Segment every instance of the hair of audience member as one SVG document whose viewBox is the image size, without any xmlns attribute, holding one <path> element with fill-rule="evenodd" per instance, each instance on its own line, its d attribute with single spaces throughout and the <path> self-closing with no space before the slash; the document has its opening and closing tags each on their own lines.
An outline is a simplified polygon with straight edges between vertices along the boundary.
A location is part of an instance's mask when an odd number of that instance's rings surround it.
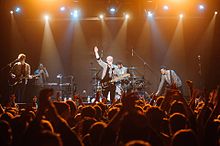
<svg viewBox="0 0 220 146">
<path fill-rule="evenodd" d="M 107 124 L 103 122 L 97 122 L 93 124 L 92 125 L 89 130 L 90 137 L 90 141 L 91 145 L 97 146 L 100 145 L 101 139 L 104 131 L 107 126 Z"/>
<path fill-rule="evenodd" d="M 174 100 L 176 101 L 172 102 L 169 113 L 171 115 L 174 113 L 181 113 L 185 115 L 186 116 L 187 116 L 186 111 L 182 102 Z"/>
<path fill-rule="evenodd" d="M 171 146 L 198 146 L 198 144 L 196 136 L 194 132 L 190 129 L 184 129 L 177 131 L 173 136 L 171 142 Z"/>
<path fill-rule="evenodd" d="M 145 104 L 145 107 L 144 105 L 143 109 L 145 112 L 151 107 L 153 107 L 149 104 Z"/>
<path fill-rule="evenodd" d="M 164 96 L 159 96 L 156 100 L 156 105 L 159 106 L 160 106 L 164 99 Z"/>
<path fill-rule="evenodd" d="M 149 126 L 148 126 L 146 117 L 141 113 L 139 112 L 131 112 L 126 115 L 125 114 L 123 121 L 122 119 L 119 133 L 119 143 L 124 144 L 132 140 L 141 140 L 148 141 L 153 145 L 163 146 L 163 144 L 161 140 Z"/>
<path fill-rule="evenodd" d="M 94 124 L 96 121 L 96 119 L 91 117 L 85 117 L 80 121 L 79 121 L 75 127 L 76 134 L 77 132 L 78 134 L 82 139 L 86 134 L 87 134 L 89 130 L 93 123 Z"/>
<path fill-rule="evenodd" d="M 160 107 L 156 107 L 155 106 L 151 107 L 147 110 L 145 114 L 149 125 L 158 132 L 160 132 L 162 127 L 160 126 L 162 126 L 163 118 L 165 118 L 166 115 L 165 114 L 161 109 L 158 108 Z"/>
<path fill-rule="evenodd" d="M 102 110 L 100 106 L 96 105 L 95 104 L 94 108 L 96 112 L 96 118 L 98 121 L 101 120 L 103 115 L 102 114 Z"/>
<path fill-rule="evenodd" d="M 70 116 L 70 107 L 67 103 L 63 102 L 54 102 L 54 104 L 56 108 L 59 115 L 66 120 L 68 120 L 68 119 Z"/>
<path fill-rule="evenodd" d="M 136 105 L 143 107 L 145 104 L 145 102 L 144 101 L 139 99 L 139 100 L 136 101 Z"/>
<path fill-rule="evenodd" d="M 41 124 L 44 130 L 51 131 L 53 134 L 54 130 L 54 129 L 51 123 L 49 122 L 51 121 L 46 120 L 42 119 L 44 120 L 41 120 Z"/>
<path fill-rule="evenodd" d="M 220 120 L 216 119 L 212 121 L 207 124 L 205 132 L 205 145 L 216 146 L 220 146 L 218 145 L 219 141 L 219 137 L 218 133 L 219 133 L 218 129 L 220 126 Z"/>
<path fill-rule="evenodd" d="M 66 103 L 70 106 L 71 116 L 74 117 L 75 116 L 77 111 L 77 107 L 76 103 L 72 100 L 67 100 Z"/>
<path fill-rule="evenodd" d="M 86 146 L 93 146 L 91 143 L 90 138 L 90 134 L 88 132 L 82 139 L 83 144 Z"/>
<path fill-rule="evenodd" d="M 12 137 L 13 139 L 12 134 L 12 130 L 9 123 L 6 121 L 0 120 L 0 145 L 3 146 L 10 146 L 12 142 Z"/>
<path fill-rule="evenodd" d="M 36 137 L 36 140 L 33 140 L 31 144 L 29 145 L 34 146 L 63 146 L 62 141 L 59 134 L 52 133 L 51 131 L 44 131 L 40 132 Z"/>
<path fill-rule="evenodd" d="M 83 107 L 81 111 L 82 117 L 95 117 L 96 113 L 96 112 L 95 108 L 89 105 L 84 107 Z"/>
<path fill-rule="evenodd" d="M 21 144 L 22 140 L 23 139 L 28 127 L 28 123 L 25 121 L 20 117 L 16 117 L 12 119 L 10 123 L 12 129 L 13 139 L 12 143 L 14 143 L 11 145 L 16 145 L 16 146 L 20 144 Z"/>
<path fill-rule="evenodd" d="M 102 111 L 102 114 L 105 115 L 106 114 L 107 106 L 107 105 L 101 102 L 97 103 L 97 105 L 101 107 Z"/>
<path fill-rule="evenodd" d="M 11 113 L 7 112 L 6 112 L 3 114 L 2 115 L 0 118 L 0 120 L 2 120 L 6 121 L 10 123 L 10 122 L 14 117 Z"/>
<path fill-rule="evenodd" d="M 34 120 L 36 116 L 34 112 L 32 111 L 26 111 L 21 114 L 21 118 L 25 121 L 29 123 Z"/>
<path fill-rule="evenodd" d="M 108 112 L 108 119 L 109 121 L 113 119 L 112 118 L 121 110 L 119 108 L 115 107 L 111 108 L 110 109 Z"/>
<path fill-rule="evenodd" d="M 170 125 L 170 131 L 172 135 L 174 134 L 179 130 L 183 129 L 187 129 L 188 127 L 188 120 L 184 114 L 179 113 L 175 113 L 171 115 L 169 119 Z"/>
<path fill-rule="evenodd" d="M 152 145 L 148 142 L 141 140 L 133 140 L 128 142 L 124 145 L 127 146 L 150 146 Z"/>
<path fill-rule="evenodd" d="M 0 105 L 0 118 L 2 114 L 4 114 L 5 111 L 1 104 Z"/>
</svg>

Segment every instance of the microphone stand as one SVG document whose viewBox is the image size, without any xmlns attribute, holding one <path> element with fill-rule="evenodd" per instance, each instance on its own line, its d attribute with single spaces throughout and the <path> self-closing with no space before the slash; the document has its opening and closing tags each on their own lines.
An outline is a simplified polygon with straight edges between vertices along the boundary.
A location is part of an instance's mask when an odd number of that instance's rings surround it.
<svg viewBox="0 0 220 146">
<path fill-rule="evenodd" d="M 152 74 L 153 72 L 153 71 L 149 64 L 140 56 L 136 53 L 137 52 L 132 49 L 132 56 L 136 56 L 144 65 L 144 67 L 147 67 L 151 72 Z"/>
<path fill-rule="evenodd" d="M 0 70 L 1 71 L 5 70 L 8 66 L 9 67 L 11 68 L 14 63 L 18 61 L 18 59 L 15 59 L 15 60 L 2 67 Z"/>
</svg>

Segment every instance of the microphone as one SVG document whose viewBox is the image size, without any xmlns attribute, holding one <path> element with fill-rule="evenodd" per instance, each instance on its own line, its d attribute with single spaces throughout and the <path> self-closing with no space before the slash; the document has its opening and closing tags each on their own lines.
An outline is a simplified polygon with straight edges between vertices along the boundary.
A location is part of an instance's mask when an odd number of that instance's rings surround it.
<svg viewBox="0 0 220 146">
<path fill-rule="evenodd" d="M 15 60 L 9 63 L 10 68 L 15 62 L 19 61 L 19 59 L 17 57 Z"/>
<path fill-rule="evenodd" d="M 132 57 L 134 53 L 133 49 L 132 48 Z"/>
</svg>

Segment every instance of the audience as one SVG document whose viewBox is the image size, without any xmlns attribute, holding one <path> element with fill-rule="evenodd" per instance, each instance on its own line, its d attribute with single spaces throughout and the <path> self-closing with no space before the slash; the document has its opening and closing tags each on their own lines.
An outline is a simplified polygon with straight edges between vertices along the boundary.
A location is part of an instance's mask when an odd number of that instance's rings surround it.
<svg viewBox="0 0 220 146">
<path fill-rule="evenodd" d="M 190 101 L 186 101 L 180 93 L 175 90 L 168 90 L 164 96 L 157 97 L 151 96 L 152 100 L 143 101 L 136 92 L 124 94 L 121 98 L 121 102 L 110 105 L 105 102 L 93 103 L 89 105 L 85 105 L 77 94 L 72 100 L 62 101 L 58 100 L 54 101 L 50 100 L 53 93 L 53 89 L 43 89 L 38 96 L 34 96 L 34 103 L 32 107 L 21 108 L 14 102 L 16 97 L 12 95 L 9 102 L 5 106 L 0 105 L 0 145 L 3 146 L 82 146 L 170 146 L 220 146 L 220 98 L 219 87 L 208 95 L 206 95 L 193 88 L 192 84 L 189 84 Z"/>
</svg>

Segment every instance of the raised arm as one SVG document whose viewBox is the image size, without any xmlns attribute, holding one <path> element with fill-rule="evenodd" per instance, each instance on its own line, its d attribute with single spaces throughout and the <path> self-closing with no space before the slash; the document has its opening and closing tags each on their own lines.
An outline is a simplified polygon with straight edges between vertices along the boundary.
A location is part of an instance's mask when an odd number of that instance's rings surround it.
<svg viewBox="0 0 220 146">
<path fill-rule="evenodd" d="M 94 48 L 95 55 L 97 60 L 101 58 L 100 57 L 98 53 L 98 47 L 96 45 Z"/>
<path fill-rule="evenodd" d="M 102 60 L 99 55 L 98 52 L 98 47 L 96 45 L 94 48 L 94 51 L 97 61 L 101 67 L 102 65 L 103 69 L 107 64 L 103 61 Z"/>
</svg>

